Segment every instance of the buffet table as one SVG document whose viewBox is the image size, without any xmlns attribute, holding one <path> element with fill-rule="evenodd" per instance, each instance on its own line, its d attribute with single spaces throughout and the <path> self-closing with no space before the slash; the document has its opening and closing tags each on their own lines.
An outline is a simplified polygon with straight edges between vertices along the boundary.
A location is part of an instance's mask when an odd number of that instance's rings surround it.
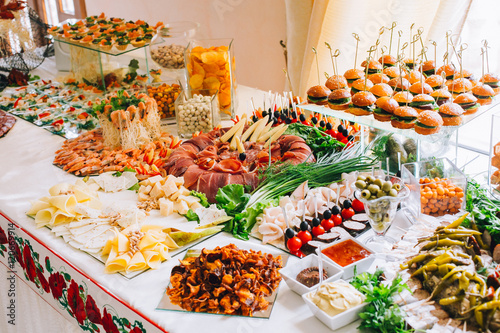
<svg viewBox="0 0 500 333">
<path fill-rule="evenodd" d="M 169 282 L 170 271 L 183 254 L 161 264 L 160 269 L 147 271 L 130 280 L 119 274 L 105 275 L 103 264 L 87 254 L 75 249 L 53 234 L 46 228 L 36 229 L 32 219 L 25 215 L 30 201 L 44 195 L 52 185 L 62 182 L 74 183 L 75 177 L 52 165 L 55 151 L 59 149 L 64 139 L 19 119 L 10 133 L 0 140 L 1 161 L 0 166 L 0 241 L 3 232 L 13 236 L 15 244 L 3 244 L 0 273 L 0 306 L 4 309 L 15 303 L 14 318 L 16 327 L 0 320 L 0 332 L 21 332 L 86 331 L 127 332 L 252 332 L 256 331 L 267 332 L 283 331 L 288 332 L 329 332 L 330 330 L 311 313 L 299 295 L 290 290 L 283 280 L 280 285 L 275 305 L 269 319 L 252 318 L 155 310 Z M 220 233 L 194 246 L 200 248 L 227 244 L 236 241 L 230 234 Z M 240 108 L 238 113 L 245 109 L 247 100 L 253 96 L 260 96 L 263 92 L 239 85 L 238 94 Z M 402 235 L 410 224 L 400 212 L 389 233 L 394 237 Z M 54 62 L 49 59 L 37 73 L 43 78 L 53 77 Z M 24 268 L 17 263 L 11 268 L 9 264 L 9 248 L 14 249 L 14 254 L 24 258 Z M 56 297 L 58 288 L 63 282 L 69 288 L 68 297 Z M 464 152 L 456 164 L 460 165 L 472 159 L 472 155 Z M 352 332 L 360 324 L 356 322 L 343 328 L 338 332 Z M 97 319 L 87 317 L 84 307 L 98 314 Z M 475 166 L 481 159 L 466 166 L 479 173 Z M 42 282 L 38 287 L 33 281 L 36 274 Z M 377 258 L 371 270 L 384 262 Z M 288 265 L 299 259 L 290 255 Z M 262 246 L 260 241 L 252 239 L 248 242 Z M 74 299 L 79 293 L 85 303 Z M 6 292 L 13 287 L 14 291 L 12 296 Z M 37 327 L 30 326 L 35 322 L 40 323 Z M 371 230 L 361 237 L 370 236 Z M 15 278 L 8 280 L 13 273 Z M 27 295 L 29 289 L 33 290 Z"/>
</svg>

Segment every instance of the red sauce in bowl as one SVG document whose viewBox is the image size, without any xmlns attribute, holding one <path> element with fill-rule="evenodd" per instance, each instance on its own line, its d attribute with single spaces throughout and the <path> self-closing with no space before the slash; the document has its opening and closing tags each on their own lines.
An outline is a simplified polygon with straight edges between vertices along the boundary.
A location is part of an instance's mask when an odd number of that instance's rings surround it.
<svg viewBox="0 0 500 333">
<path fill-rule="evenodd" d="M 322 250 L 322 253 L 329 257 L 331 259 L 338 264 L 343 267 L 347 266 L 353 263 L 370 256 L 371 252 L 366 249 L 351 239 L 346 240 L 331 246 Z"/>
</svg>

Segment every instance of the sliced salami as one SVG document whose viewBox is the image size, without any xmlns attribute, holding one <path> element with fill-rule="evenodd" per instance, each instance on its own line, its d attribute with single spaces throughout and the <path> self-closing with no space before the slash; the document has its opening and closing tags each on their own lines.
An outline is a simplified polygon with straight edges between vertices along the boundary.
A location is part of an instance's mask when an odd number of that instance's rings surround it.
<svg viewBox="0 0 500 333">
<path fill-rule="evenodd" d="M 362 223 L 354 221 L 344 221 L 343 224 L 344 227 L 349 230 L 358 231 L 364 230 L 366 227 L 366 225 Z"/>
<path fill-rule="evenodd" d="M 4 136 L 14 125 L 16 120 L 15 117 L 3 111 L 0 111 L 0 137 Z"/>
</svg>

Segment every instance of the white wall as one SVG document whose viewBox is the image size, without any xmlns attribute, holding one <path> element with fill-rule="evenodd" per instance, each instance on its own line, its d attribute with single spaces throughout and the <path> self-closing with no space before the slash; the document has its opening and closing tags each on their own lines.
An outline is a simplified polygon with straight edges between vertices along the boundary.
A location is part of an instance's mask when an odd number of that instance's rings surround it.
<svg viewBox="0 0 500 333">
<path fill-rule="evenodd" d="M 88 15 L 95 15 L 104 12 L 109 16 L 120 17 L 133 20 L 141 19 L 154 24 L 158 21 L 166 22 L 183 21 L 187 20 L 201 23 L 198 38 L 234 38 L 237 83 L 266 90 L 283 91 L 285 82 L 283 70 L 285 63 L 283 53 L 279 41 L 285 39 L 285 7 L 284 0 L 144 0 L 85 0 Z"/>
</svg>

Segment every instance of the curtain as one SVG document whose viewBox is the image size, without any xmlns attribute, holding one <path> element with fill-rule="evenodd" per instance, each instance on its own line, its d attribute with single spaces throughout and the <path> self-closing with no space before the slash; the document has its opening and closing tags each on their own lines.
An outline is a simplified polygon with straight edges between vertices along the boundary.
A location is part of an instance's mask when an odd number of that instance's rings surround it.
<svg viewBox="0 0 500 333">
<path fill-rule="evenodd" d="M 429 38 L 437 42 L 437 66 L 442 65 L 444 52 L 446 52 L 446 32 L 451 30 L 452 34 L 460 34 L 464 28 L 473 0 L 414 0 L 410 1 L 398 0 L 319 0 L 313 1 L 285 0 L 287 18 L 288 68 L 293 90 L 297 94 L 303 97 L 309 87 L 318 84 L 318 76 L 312 46 L 317 50 L 321 85 L 326 81 L 324 73 L 333 74 L 332 63 L 329 51 L 325 45 L 327 41 L 333 50 L 339 49 L 341 53 L 337 59 L 339 75 L 355 65 L 359 68 L 362 61 L 366 59 L 368 50 L 378 39 L 380 26 L 390 27 L 393 21 L 398 22 L 393 34 L 391 55 L 395 55 L 398 42 L 398 31 L 402 30 L 401 45 L 410 40 L 410 26 L 414 23 L 413 35 L 417 33 L 417 29 L 423 28 L 422 41 L 428 47 L 427 58 L 434 60 L 434 47 L 430 44 Z M 380 39 L 380 46 L 389 46 L 390 34 L 389 30 L 385 30 Z M 357 33 L 360 39 L 356 65 L 355 63 L 356 41 L 351 33 Z M 463 59 L 473 52 L 479 54 L 480 50 L 472 50 L 470 46 Z M 418 55 L 422 49 L 419 41 L 414 49 Z M 411 48 L 407 47 L 405 51 L 409 57 Z M 452 57 L 452 61 L 458 66 L 457 60 Z M 449 52 L 453 52 L 450 47 Z"/>
</svg>

